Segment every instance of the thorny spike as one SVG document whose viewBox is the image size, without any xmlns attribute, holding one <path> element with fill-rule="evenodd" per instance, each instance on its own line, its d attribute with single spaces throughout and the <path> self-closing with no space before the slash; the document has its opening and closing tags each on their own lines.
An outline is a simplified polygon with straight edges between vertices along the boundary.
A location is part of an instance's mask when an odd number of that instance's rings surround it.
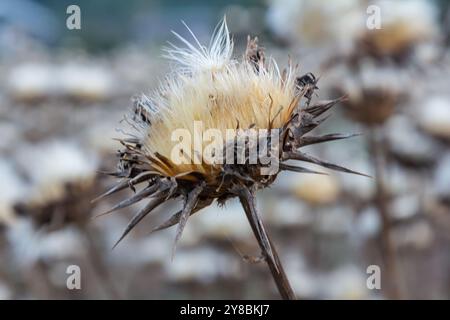
<svg viewBox="0 0 450 320">
<path fill-rule="evenodd" d="M 128 181 L 129 180 L 126 179 L 122 180 L 111 188 L 106 192 L 96 197 L 95 199 L 91 200 L 91 204 L 92 203 L 96 202 L 114 193 L 122 190 L 127 188 L 128 186 Z"/>
<path fill-rule="evenodd" d="M 148 177 L 155 175 L 155 172 L 151 171 L 144 171 L 128 181 L 129 185 L 134 185 L 144 181 L 148 180 Z"/>
<path fill-rule="evenodd" d="M 331 141 L 345 139 L 361 135 L 358 133 L 355 134 L 330 134 L 319 136 L 305 136 L 301 137 L 301 139 L 300 146 L 304 146 L 321 143 Z"/>
<path fill-rule="evenodd" d="M 175 239 L 172 251 L 172 260 L 175 253 L 177 243 L 181 237 L 183 231 L 187 221 L 197 203 L 199 195 L 203 190 L 206 182 L 203 182 L 198 185 L 188 194 L 183 208 L 181 212 Z"/>
<path fill-rule="evenodd" d="M 316 120 L 314 116 L 310 114 L 306 113 L 302 113 L 300 120 L 296 120 L 299 121 L 301 125 L 299 127 L 295 127 L 293 128 L 295 137 L 300 137 L 316 128 L 321 122 L 324 122 L 321 120 Z"/>
<path fill-rule="evenodd" d="M 321 101 L 316 104 L 315 104 L 304 109 L 304 111 L 308 113 L 314 115 L 312 116 L 317 117 L 324 113 L 330 109 L 338 103 L 344 100 L 346 96 L 331 100 Z"/>
<path fill-rule="evenodd" d="M 114 244 L 113 249 L 117 246 L 132 229 L 148 214 L 157 207 L 164 202 L 165 202 L 165 198 L 166 197 L 162 196 L 161 197 L 155 198 L 148 202 L 132 219 L 129 223 L 116 243 Z"/>
<path fill-rule="evenodd" d="M 316 171 L 312 170 L 302 167 L 294 166 L 283 163 L 280 163 L 279 166 L 280 170 L 293 171 L 293 172 L 306 173 L 316 174 L 327 175 L 327 173 L 321 172 Z"/>
<path fill-rule="evenodd" d="M 159 190 L 160 184 L 156 183 L 142 190 L 131 197 L 120 202 L 116 205 L 111 208 L 107 211 L 103 213 L 97 215 L 93 218 L 97 218 L 101 216 L 106 215 L 114 211 L 127 207 L 140 201 L 146 197 L 150 197 L 153 194 Z"/>
<path fill-rule="evenodd" d="M 294 151 L 286 153 L 285 158 L 287 160 L 297 160 L 312 163 L 337 171 L 365 176 L 370 178 L 371 176 L 351 170 L 341 166 L 324 161 L 321 160 L 301 152 L 297 151 Z"/>
<path fill-rule="evenodd" d="M 182 210 L 180 210 L 174 214 L 168 219 L 159 225 L 153 228 L 150 232 L 150 234 L 158 231 L 163 230 L 175 225 L 176 224 L 180 221 Z M 191 215 L 195 212 L 193 211 L 192 211 Z"/>
<path fill-rule="evenodd" d="M 103 198 L 108 196 L 117 192 L 125 189 L 131 185 L 135 185 L 145 181 L 148 179 L 148 174 L 143 174 L 147 172 L 145 172 L 140 174 L 132 179 L 124 179 L 110 189 L 106 192 L 96 197 L 95 199 L 91 200 L 91 203 L 97 202 L 99 200 L 103 199 Z"/>
<path fill-rule="evenodd" d="M 323 123 L 324 122 L 329 118 L 330 118 L 331 115 L 327 115 L 322 118 L 318 120 L 316 120 L 316 127 Z"/>
<path fill-rule="evenodd" d="M 180 210 L 174 214 L 162 223 L 151 230 L 149 234 L 151 234 L 158 231 L 166 229 L 173 226 L 179 222 L 181 216 L 182 210 Z M 190 214 L 191 216 L 199 211 L 204 208 L 210 205 L 213 202 L 210 200 L 206 201 L 201 201 L 197 202 L 197 204 Z"/>
<path fill-rule="evenodd" d="M 98 175 L 99 174 L 111 176 L 118 177 L 123 177 L 122 174 L 122 172 L 118 171 L 109 171 L 97 170 Z"/>
<path fill-rule="evenodd" d="M 332 107 L 337 103 L 345 99 L 345 96 L 337 99 L 319 102 L 319 103 L 300 111 L 301 112 L 293 117 L 292 123 L 289 123 L 290 127 L 293 132 L 294 136 L 299 143 L 301 138 L 305 134 L 311 131 L 329 118 L 329 115 L 321 119 L 315 119 L 321 115 Z"/>
</svg>

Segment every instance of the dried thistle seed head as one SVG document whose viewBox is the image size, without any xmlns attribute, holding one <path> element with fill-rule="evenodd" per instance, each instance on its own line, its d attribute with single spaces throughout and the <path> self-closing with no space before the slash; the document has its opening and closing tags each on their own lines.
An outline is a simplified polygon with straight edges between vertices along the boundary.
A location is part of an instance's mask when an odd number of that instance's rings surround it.
<svg viewBox="0 0 450 320">
<path fill-rule="evenodd" d="M 65 188 L 64 195 L 50 201 L 37 203 L 33 202 L 21 201 L 15 203 L 14 208 L 15 214 L 23 216 L 29 216 L 35 225 L 40 226 L 48 226 L 52 229 L 58 229 L 69 224 L 86 225 L 90 220 L 91 205 L 89 199 L 93 196 L 95 188 L 92 184 L 86 185 L 80 185 L 72 183 L 67 183 L 64 188 Z"/>
<path fill-rule="evenodd" d="M 380 0 L 373 3 L 379 8 L 381 13 L 380 28 L 376 28 L 366 31 L 359 40 L 360 50 L 368 54 L 378 58 L 389 57 L 400 59 L 406 56 L 413 48 L 419 44 L 437 37 L 438 33 L 437 16 L 437 10 L 432 2 L 424 0 L 407 0 L 392 1 Z"/>
<path fill-rule="evenodd" d="M 43 224 L 51 222 L 87 222 L 89 217 L 89 203 L 88 198 L 93 194 L 96 172 L 96 160 L 88 155 L 78 146 L 68 141 L 61 140 L 26 147 L 18 152 L 18 162 L 30 183 L 25 199 L 18 200 L 15 204 L 15 212 L 30 215 L 37 224 Z"/>
<path fill-rule="evenodd" d="M 351 98 L 344 104 L 348 114 L 351 118 L 364 124 L 373 125 L 384 123 L 395 111 L 395 107 L 398 101 L 398 96 L 390 90 L 385 90 L 382 88 L 363 88 L 360 96 L 356 96 Z"/>
<path fill-rule="evenodd" d="M 281 72 L 273 59 L 264 59 L 264 54 L 256 39 L 249 39 L 247 49 L 242 59 L 232 58 L 233 44 L 225 20 L 218 27 L 209 47 L 202 46 L 191 32 L 194 44 L 174 32 L 186 47 L 181 48 L 174 45 L 166 50 L 167 56 L 176 63 L 175 69 L 152 95 L 136 99 L 133 114 L 126 119 L 133 129 L 129 137 L 120 140 L 124 147 L 119 153 L 119 163 L 117 171 L 110 174 L 122 179 L 117 185 L 103 195 L 108 195 L 129 187 L 134 190 L 138 184 L 147 184 L 130 198 L 124 200 L 106 213 L 122 208 L 145 199 L 149 202 L 138 212 L 127 227 L 119 241 L 140 221 L 155 208 L 171 198 L 182 198 L 183 208 L 154 230 L 160 230 L 178 224 L 177 241 L 189 216 L 207 206 L 217 199 L 220 204 L 232 197 L 245 197 L 255 190 L 266 187 L 274 181 L 278 173 L 278 169 L 297 172 L 318 173 L 305 168 L 286 164 L 286 160 L 298 160 L 312 163 L 332 169 L 352 173 L 356 172 L 315 158 L 297 150 L 302 146 L 351 137 L 347 135 L 331 134 L 322 136 L 305 135 L 324 121 L 323 114 L 342 99 L 324 101 L 309 105 L 317 83 L 316 78 L 311 74 L 303 78 L 297 67 L 289 66 Z M 213 162 L 209 162 L 191 145 L 176 149 L 180 141 L 172 141 L 174 132 L 181 129 L 191 137 L 204 137 L 211 128 L 218 134 L 214 140 L 206 142 L 200 139 L 200 149 L 213 146 L 216 155 Z M 277 170 L 268 175 L 261 172 L 272 164 L 257 158 L 257 162 L 251 162 L 253 145 L 266 149 L 268 157 L 276 162 Z M 253 129 L 269 130 L 275 133 L 261 144 L 259 139 L 246 134 Z M 172 150 L 177 150 L 177 155 L 186 156 L 190 163 L 177 163 Z M 231 157 L 226 157 L 229 150 L 233 151 Z M 241 134 L 245 138 L 239 145 Z M 196 123 L 201 123 L 199 132 Z M 315 81 L 302 81 L 308 78 Z M 234 131 L 237 127 L 243 131 Z"/>
<path fill-rule="evenodd" d="M 346 49 L 351 47 L 354 40 L 362 33 L 366 26 L 366 7 L 362 1 L 356 0 L 345 0 L 335 1 L 317 0 L 313 1 L 307 0 L 269 0 L 269 5 L 267 19 L 268 25 L 272 32 L 277 36 L 288 41 L 293 44 L 300 44 L 303 46 L 312 46 L 314 47 L 332 45 L 334 50 L 338 48 Z"/>
<path fill-rule="evenodd" d="M 338 92 L 347 94 L 347 100 L 342 103 L 349 117 L 357 121 L 367 125 L 375 125 L 384 123 L 387 119 L 393 115 L 400 102 L 407 98 L 407 94 L 403 88 L 408 87 L 404 85 L 409 78 L 399 70 L 395 69 L 375 67 L 368 65 L 362 64 L 359 69 L 354 73 L 346 75 L 340 83 L 336 86 Z"/>
</svg>

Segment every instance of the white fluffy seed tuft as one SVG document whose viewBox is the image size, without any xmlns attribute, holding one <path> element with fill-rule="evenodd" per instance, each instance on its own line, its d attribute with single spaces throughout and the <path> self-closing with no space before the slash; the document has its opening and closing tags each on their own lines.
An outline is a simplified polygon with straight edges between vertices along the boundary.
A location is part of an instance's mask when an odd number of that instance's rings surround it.
<svg viewBox="0 0 450 320">
<path fill-rule="evenodd" d="M 289 67 L 281 73 L 274 59 L 269 59 L 257 69 L 247 58 L 233 59 L 233 43 L 225 19 L 218 26 L 211 39 L 209 47 L 202 45 L 186 25 L 193 38 L 194 44 L 174 32 L 175 35 L 186 47 L 172 46 L 166 49 L 166 57 L 175 62 L 174 70 L 170 73 L 153 94 L 147 96 L 143 95 L 137 102 L 138 113 L 145 114 L 145 120 L 137 116 L 135 126 L 143 143 L 143 149 L 146 155 L 153 157 L 158 154 L 170 159 L 171 151 L 177 142 L 171 142 L 171 135 L 177 129 L 188 129 L 194 137 L 194 121 L 202 121 L 203 130 L 218 129 L 226 138 L 226 130 L 240 128 L 268 129 L 270 122 L 273 128 L 279 128 L 287 121 L 298 98 L 295 83 L 296 67 Z M 180 165 L 170 175 L 191 171 L 204 172 L 209 169 L 199 165 Z"/>
</svg>

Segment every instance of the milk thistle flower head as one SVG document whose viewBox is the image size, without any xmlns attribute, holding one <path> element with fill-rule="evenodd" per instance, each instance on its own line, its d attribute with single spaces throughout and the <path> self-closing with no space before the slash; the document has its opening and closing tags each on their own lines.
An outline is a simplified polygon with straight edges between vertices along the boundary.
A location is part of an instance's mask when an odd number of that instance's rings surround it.
<svg viewBox="0 0 450 320">
<path fill-rule="evenodd" d="M 313 74 L 301 75 L 297 66 L 290 65 L 281 71 L 274 60 L 266 58 L 256 38 L 249 39 L 245 53 L 241 59 L 233 58 L 233 42 L 224 19 L 218 26 L 208 46 L 202 45 L 186 25 L 192 37 L 192 42 L 173 32 L 183 46 L 172 45 L 165 50 L 167 57 L 175 63 L 174 69 L 151 95 L 137 98 L 131 116 L 127 118 L 130 128 L 129 136 L 120 140 L 124 148 L 119 153 L 119 163 L 116 172 L 110 173 L 121 179 L 118 184 L 101 196 L 109 195 L 126 188 L 134 189 L 135 195 L 119 203 L 106 213 L 122 208 L 141 201 L 147 202 L 129 223 L 116 245 L 150 212 L 170 199 L 182 199 L 183 208 L 152 230 L 157 231 L 178 224 L 175 243 L 179 240 L 188 219 L 191 215 L 208 206 L 215 200 L 220 204 L 231 198 L 239 198 L 283 297 L 292 299 L 293 295 L 288 284 L 277 255 L 266 233 L 255 207 L 255 192 L 270 185 L 281 170 L 309 173 L 319 173 L 303 167 L 286 164 L 287 160 L 297 160 L 312 163 L 336 170 L 352 173 L 356 172 L 318 159 L 299 151 L 303 146 L 350 137 L 351 135 L 330 134 L 321 136 L 306 135 L 324 120 L 321 116 L 343 98 L 310 104 L 313 94 L 317 88 L 317 80 Z M 141 184 L 146 185 L 136 192 L 136 186 Z"/>
</svg>

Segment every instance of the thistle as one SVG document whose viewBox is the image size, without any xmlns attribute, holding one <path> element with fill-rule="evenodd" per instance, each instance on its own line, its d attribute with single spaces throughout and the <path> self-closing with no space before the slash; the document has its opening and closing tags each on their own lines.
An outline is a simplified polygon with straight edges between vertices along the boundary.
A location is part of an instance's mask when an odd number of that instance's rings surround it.
<svg viewBox="0 0 450 320">
<path fill-rule="evenodd" d="M 37 226 L 51 226 L 50 229 L 62 227 L 69 223 L 73 223 L 79 226 L 83 226 L 89 221 L 90 205 L 89 200 L 93 195 L 96 183 L 95 177 L 96 159 L 86 155 L 82 148 L 68 141 L 63 140 L 33 145 L 19 150 L 19 162 L 25 175 L 30 183 L 26 195 L 21 200 L 17 200 L 14 205 L 15 213 L 23 215 L 29 215 Z M 27 162 L 32 156 L 34 163 L 39 165 L 39 169 Z"/>
<path fill-rule="evenodd" d="M 366 30 L 362 36 L 357 40 L 359 52 L 377 59 L 381 59 L 390 58 L 397 62 L 401 62 L 411 54 L 420 44 L 427 43 L 439 37 L 436 5 L 432 2 L 423 0 L 393 1 L 379 0 L 373 3 L 378 6 L 383 13 L 382 24 L 380 28 L 376 28 L 372 30 Z M 411 23 L 412 19 L 416 23 Z"/>
<path fill-rule="evenodd" d="M 263 50 L 258 44 L 257 38 L 249 39 L 244 56 L 238 60 L 233 58 L 233 43 L 225 19 L 217 28 L 208 47 L 201 45 L 190 29 L 186 26 L 193 39 L 193 44 L 173 31 L 175 36 L 184 44 L 183 48 L 173 45 L 166 49 L 166 56 L 176 64 L 174 70 L 151 96 L 142 96 L 136 99 L 131 116 L 125 117 L 131 129 L 127 137 L 119 140 L 124 148 L 118 153 L 119 161 L 117 171 L 110 174 L 120 179 L 119 183 L 98 198 L 106 196 L 130 187 L 135 193 L 103 214 L 126 207 L 143 200 L 147 201 L 143 208 L 134 216 L 115 245 L 119 243 L 141 220 L 156 208 L 170 199 L 181 199 L 184 207 L 151 231 L 157 231 L 177 225 L 174 249 L 190 216 L 213 203 L 224 204 L 228 199 L 239 198 L 260 247 L 282 297 L 288 299 L 295 298 L 279 259 L 256 208 L 255 195 L 257 191 L 272 184 L 280 171 L 291 171 L 303 173 L 320 173 L 303 167 L 287 164 L 288 159 L 312 163 L 334 170 L 350 173 L 359 173 L 316 158 L 298 150 L 304 146 L 350 137 L 354 135 L 331 134 L 316 136 L 307 134 L 326 119 L 323 114 L 344 98 L 310 104 L 313 94 L 317 88 L 317 81 L 311 73 L 301 77 L 297 66 L 290 65 L 281 72 L 273 59 L 266 59 Z M 209 143 L 201 139 L 200 146 L 212 149 L 213 160 L 209 161 L 193 147 L 188 144 L 180 148 L 180 141 L 173 141 L 174 132 L 181 129 L 193 136 L 204 135 L 207 130 L 214 129 L 219 138 Z M 272 135 L 261 145 L 257 139 L 247 134 L 251 129 L 271 131 Z M 254 162 L 252 151 L 256 143 L 258 151 L 273 160 L 270 164 L 258 157 Z M 263 170 L 276 163 L 277 170 L 268 174 Z M 195 122 L 201 122 L 202 126 L 199 134 Z M 236 134 L 226 134 L 232 128 Z M 146 185 L 138 191 L 135 186 Z"/>
<path fill-rule="evenodd" d="M 377 67 L 362 64 L 350 74 L 344 77 L 340 83 L 336 85 L 337 92 L 343 93 L 347 93 L 347 99 L 343 104 L 348 116 L 352 119 L 368 127 L 379 126 L 385 123 L 397 110 L 399 105 L 408 99 L 408 94 L 403 88 L 407 86 L 405 84 L 408 79 L 406 74 L 400 70 L 377 66 Z"/>
</svg>

